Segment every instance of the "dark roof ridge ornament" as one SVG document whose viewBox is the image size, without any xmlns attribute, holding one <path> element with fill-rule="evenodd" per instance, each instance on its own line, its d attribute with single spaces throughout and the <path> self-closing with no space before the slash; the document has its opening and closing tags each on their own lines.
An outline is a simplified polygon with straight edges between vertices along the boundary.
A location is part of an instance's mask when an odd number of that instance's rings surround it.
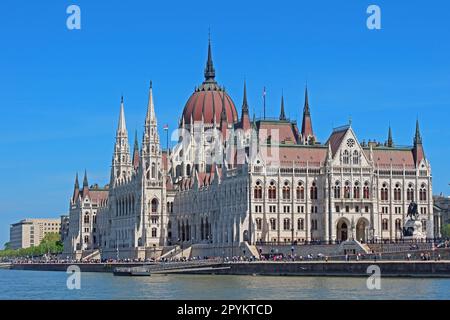
<svg viewBox="0 0 450 320">
<path fill-rule="evenodd" d="M 208 40 L 208 53 L 206 65 L 204 73 L 205 81 L 203 82 L 207 83 L 211 83 L 211 82 L 215 83 L 215 70 L 213 64 L 212 55 L 211 44 L 211 40 L 210 35 L 209 33 Z"/>
</svg>

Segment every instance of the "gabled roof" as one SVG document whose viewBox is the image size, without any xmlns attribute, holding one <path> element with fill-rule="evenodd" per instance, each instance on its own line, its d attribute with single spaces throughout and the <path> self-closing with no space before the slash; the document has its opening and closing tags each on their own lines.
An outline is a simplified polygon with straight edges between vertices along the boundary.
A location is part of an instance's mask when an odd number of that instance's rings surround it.
<svg viewBox="0 0 450 320">
<path fill-rule="evenodd" d="M 343 127 L 335 128 L 326 143 L 326 145 L 330 145 L 331 147 L 333 157 L 334 156 L 339 148 L 341 144 L 343 139 L 350 128 L 350 126 L 341 126 Z"/>
</svg>

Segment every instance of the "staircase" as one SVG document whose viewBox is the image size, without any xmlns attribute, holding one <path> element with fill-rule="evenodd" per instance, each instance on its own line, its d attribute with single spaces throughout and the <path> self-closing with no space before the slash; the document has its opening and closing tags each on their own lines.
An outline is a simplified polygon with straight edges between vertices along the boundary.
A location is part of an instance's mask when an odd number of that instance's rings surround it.
<svg viewBox="0 0 450 320">
<path fill-rule="evenodd" d="M 96 250 L 83 251 L 81 260 L 84 261 L 94 260 L 99 259 L 97 260 L 101 259 L 100 251 L 98 249 L 94 249 Z"/>
<path fill-rule="evenodd" d="M 172 257 L 178 253 L 181 249 L 179 245 L 176 245 L 168 251 L 163 253 L 160 257 L 159 259 L 171 258 Z"/>
<path fill-rule="evenodd" d="M 259 251 L 255 245 L 251 245 L 247 242 L 244 242 L 244 247 L 248 253 L 249 253 L 253 256 L 259 259 L 260 257 Z"/>
</svg>

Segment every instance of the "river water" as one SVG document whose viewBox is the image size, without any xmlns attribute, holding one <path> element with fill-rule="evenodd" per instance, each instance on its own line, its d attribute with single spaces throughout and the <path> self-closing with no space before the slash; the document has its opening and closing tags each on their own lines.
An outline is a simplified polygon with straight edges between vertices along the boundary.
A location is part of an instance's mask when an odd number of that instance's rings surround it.
<svg viewBox="0 0 450 320">
<path fill-rule="evenodd" d="M 272 299 L 404 299 L 450 299 L 450 279 L 388 278 L 381 278 L 381 289 L 369 290 L 366 283 L 368 278 L 358 277 L 303 277 L 257 276 L 209 275 L 154 275 L 150 277 L 116 277 L 108 273 L 82 273 L 80 280 L 81 288 L 69 290 L 67 286 L 68 273 L 62 272 L 8 270 L 0 270 L 0 299 Z"/>
</svg>

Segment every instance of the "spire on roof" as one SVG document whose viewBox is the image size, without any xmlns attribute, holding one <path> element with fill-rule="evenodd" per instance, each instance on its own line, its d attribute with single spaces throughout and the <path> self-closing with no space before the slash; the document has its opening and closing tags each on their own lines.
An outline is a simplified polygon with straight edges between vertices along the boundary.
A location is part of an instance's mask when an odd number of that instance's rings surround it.
<svg viewBox="0 0 450 320">
<path fill-rule="evenodd" d="M 414 140 L 414 144 L 415 146 L 419 144 L 422 144 L 422 142 L 419 126 L 419 121 L 417 117 L 416 123 L 416 127 Z"/>
<path fill-rule="evenodd" d="M 389 125 L 388 135 L 387 146 L 389 147 L 393 147 L 394 145 L 393 141 L 392 134 L 391 126 Z"/>
<path fill-rule="evenodd" d="M 280 115 L 279 119 L 282 120 L 286 120 L 285 112 L 284 107 L 284 97 L 282 93 L 281 102 Z"/>
<path fill-rule="evenodd" d="M 86 168 L 85 170 L 83 182 L 83 188 L 86 187 L 88 187 L 88 183 L 87 174 Z"/>
<path fill-rule="evenodd" d="M 135 132 L 135 139 L 133 153 L 133 166 L 136 171 L 139 166 L 139 147 L 138 140 L 137 129 Z"/>
<path fill-rule="evenodd" d="M 305 97 L 303 113 L 305 116 L 305 114 L 310 115 L 309 103 L 308 94 L 308 90 L 306 85 L 305 87 Z"/>
<path fill-rule="evenodd" d="M 74 184 L 75 189 L 79 189 L 79 188 L 78 173 L 79 172 L 76 173 L 75 186 Z"/>
<path fill-rule="evenodd" d="M 243 98 L 242 111 L 242 115 L 245 111 L 245 113 L 248 113 L 248 106 L 247 99 L 246 86 L 246 82 L 244 79 L 244 91 Z"/>
<path fill-rule="evenodd" d="M 118 133 L 122 133 L 126 132 L 126 126 L 124 110 L 124 104 L 123 95 L 121 98 L 120 112 L 119 117 L 118 127 L 117 131 Z"/>
<path fill-rule="evenodd" d="M 227 119 L 226 111 L 225 100 L 225 88 L 223 88 L 222 101 L 221 119 L 221 121 L 225 121 L 226 123 Z"/>
<path fill-rule="evenodd" d="M 208 56 L 206 66 L 204 73 L 205 78 L 205 82 L 215 82 L 214 77 L 215 79 L 215 72 L 212 59 L 211 40 L 209 35 L 208 44 Z"/>
<path fill-rule="evenodd" d="M 153 97 L 152 90 L 152 81 L 150 81 L 149 93 L 148 104 L 147 113 L 145 122 L 147 126 L 151 121 L 156 121 L 156 117 L 155 114 Z"/>
<path fill-rule="evenodd" d="M 312 126 L 312 122 L 310 112 L 308 94 L 307 85 L 305 88 L 305 99 L 303 111 L 302 127 L 301 132 L 302 139 L 304 144 L 308 144 L 311 138 L 313 142 L 315 140 Z"/>
</svg>

